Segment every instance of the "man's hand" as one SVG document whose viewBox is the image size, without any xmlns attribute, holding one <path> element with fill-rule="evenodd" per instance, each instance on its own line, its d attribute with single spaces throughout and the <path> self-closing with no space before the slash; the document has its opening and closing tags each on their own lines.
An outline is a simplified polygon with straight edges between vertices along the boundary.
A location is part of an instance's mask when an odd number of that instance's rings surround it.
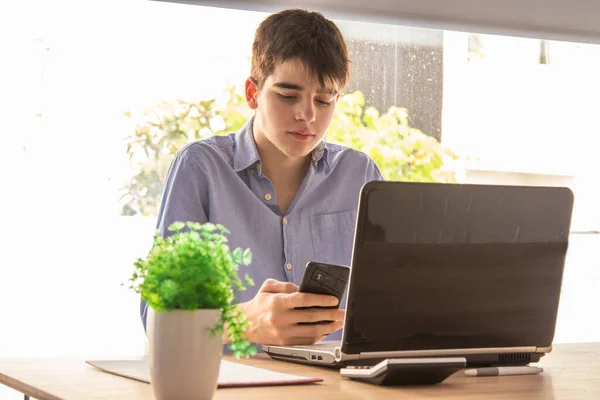
<svg viewBox="0 0 600 400">
<path fill-rule="evenodd" d="M 238 305 L 250 323 L 246 331 L 246 338 L 254 343 L 262 344 L 283 345 L 312 344 L 322 339 L 327 335 L 342 328 L 345 311 L 338 309 L 308 309 L 298 310 L 297 307 L 308 307 L 319 306 L 324 307 L 338 305 L 338 299 L 332 296 L 298 292 L 298 287 L 292 283 L 269 279 L 264 282 L 256 296 L 250 301 Z M 299 325 L 298 322 L 315 322 L 331 319 L 331 323 L 311 325 Z"/>
</svg>

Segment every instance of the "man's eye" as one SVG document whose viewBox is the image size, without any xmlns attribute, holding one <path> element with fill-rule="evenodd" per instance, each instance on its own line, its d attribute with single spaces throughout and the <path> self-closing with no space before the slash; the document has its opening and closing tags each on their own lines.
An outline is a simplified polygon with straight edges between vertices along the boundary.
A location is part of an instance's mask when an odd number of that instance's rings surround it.
<svg viewBox="0 0 600 400">
<path fill-rule="evenodd" d="M 331 106 L 333 102 L 333 100 L 329 101 L 319 100 L 317 100 L 317 102 L 324 106 Z"/>
<path fill-rule="evenodd" d="M 285 100 L 291 101 L 296 99 L 298 97 L 296 96 L 290 95 L 286 95 L 278 93 L 279 97 Z"/>
</svg>

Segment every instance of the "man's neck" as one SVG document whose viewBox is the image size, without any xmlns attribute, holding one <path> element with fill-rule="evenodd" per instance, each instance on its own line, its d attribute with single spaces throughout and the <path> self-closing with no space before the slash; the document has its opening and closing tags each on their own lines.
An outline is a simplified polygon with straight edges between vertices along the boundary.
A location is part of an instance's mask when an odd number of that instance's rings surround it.
<svg viewBox="0 0 600 400">
<path fill-rule="evenodd" d="M 259 151 L 262 162 L 262 173 L 268 177 L 273 181 L 282 181 L 301 182 L 306 175 L 310 166 L 310 155 L 300 158 L 290 158 L 283 154 L 280 156 L 277 154 L 263 154 Z"/>
<path fill-rule="evenodd" d="M 256 145 L 262 164 L 262 173 L 269 178 L 274 188 L 277 200 L 277 204 L 282 214 L 286 215 L 306 176 L 310 167 L 311 154 L 299 158 L 290 157 L 283 153 L 260 132 L 254 131 L 254 138 Z"/>
</svg>

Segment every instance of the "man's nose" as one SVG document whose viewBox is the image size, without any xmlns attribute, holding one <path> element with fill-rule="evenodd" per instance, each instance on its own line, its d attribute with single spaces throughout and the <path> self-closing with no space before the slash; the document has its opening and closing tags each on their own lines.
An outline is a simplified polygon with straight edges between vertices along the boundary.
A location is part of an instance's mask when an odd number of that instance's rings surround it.
<svg viewBox="0 0 600 400">
<path fill-rule="evenodd" d="M 311 100 L 307 101 L 303 101 L 298 103 L 298 107 L 296 111 L 296 120 L 303 121 L 307 123 L 312 123 L 315 119 L 315 106 Z"/>
</svg>

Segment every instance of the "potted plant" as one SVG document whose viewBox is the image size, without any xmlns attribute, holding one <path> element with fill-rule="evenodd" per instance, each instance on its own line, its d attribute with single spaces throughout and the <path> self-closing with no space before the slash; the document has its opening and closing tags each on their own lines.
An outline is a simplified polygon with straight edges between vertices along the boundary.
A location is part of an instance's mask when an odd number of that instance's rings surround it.
<svg viewBox="0 0 600 400">
<path fill-rule="evenodd" d="M 157 233 L 154 237 L 154 245 L 145 258 L 139 258 L 134 264 L 134 271 L 130 279 L 130 288 L 139 293 L 148 306 L 147 324 L 148 352 L 151 383 L 156 400 L 181 399 L 211 399 L 216 389 L 222 351 L 222 335 L 226 326 L 231 348 L 235 357 L 248 356 L 256 353 L 256 349 L 243 336 L 248 323 L 240 310 L 233 304 L 235 288 L 244 291 L 246 285 L 254 285 L 247 273 L 243 283 L 238 274 L 239 265 L 250 265 L 252 256 L 251 251 L 238 248 L 230 251 L 226 234 L 231 233 L 223 226 L 210 223 L 177 222 L 167 227 L 172 234 L 165 238 Z"/>
</svg>

